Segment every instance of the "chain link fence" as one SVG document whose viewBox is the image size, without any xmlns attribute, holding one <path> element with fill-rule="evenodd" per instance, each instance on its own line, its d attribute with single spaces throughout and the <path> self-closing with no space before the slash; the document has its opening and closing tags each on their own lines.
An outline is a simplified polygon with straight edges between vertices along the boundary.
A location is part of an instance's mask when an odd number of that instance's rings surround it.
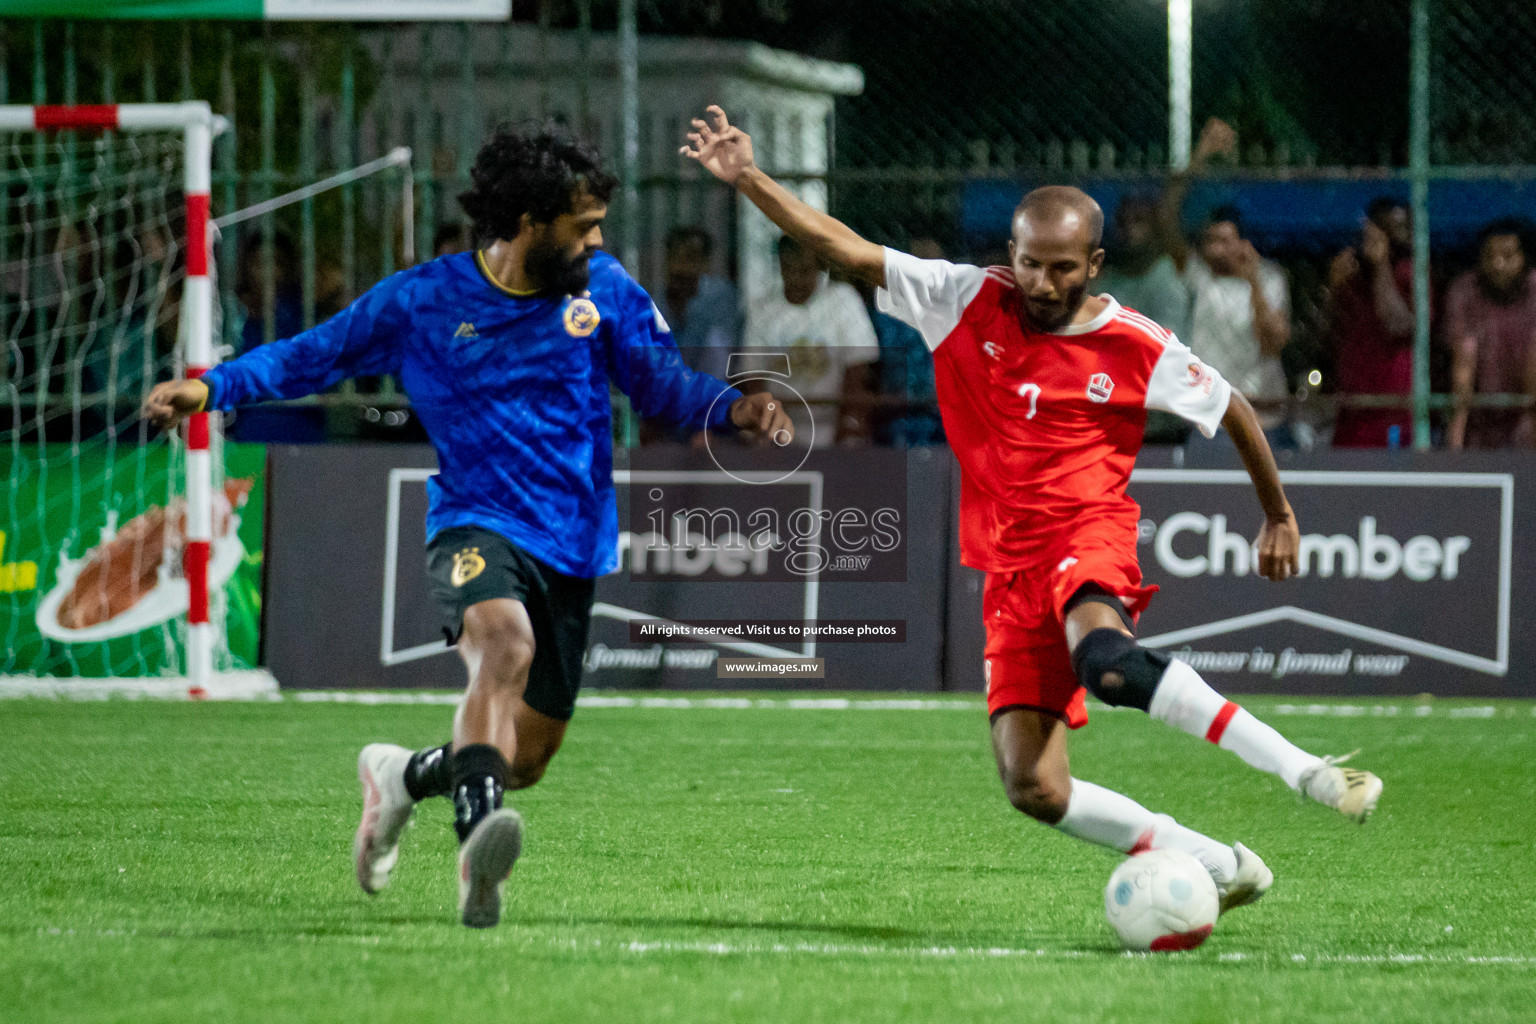
<svg viewBox="0 0 1536 1024">
<path fill-rule="evenodd" d="M 1113 212 L 1124 197 L 1156 197 L 1166 185 L 1169 164 L 1168 3 L 1146 0 L 640 0 L 640 206 L 635 243 L 637 276 L 655 292 L 665 281 L 663 238 L 677 225 L 704 224 L 715 238 L 714 271 L 756 282 L 772 253 L 736 201 L 674 157 L 696 96 L 737 97 L 781 173 L 872 240 L 906 247 L 925 239 L 954 259 L 994 261 L 1007 241 L 1007 213 L 1025 188 L 1049 181 L 1081 184 Z M 207 98 L 235 124 L 216 154 L 215 204 L 226 213 L 409 145 L 414 152 L 414 251 L 405 251 L 398 182 L 380 174 L 226 233 L 220 253 L 230 342 L 254 310 L 266 336 L 277 332 L 276 295 L 296 291 L 299 325 L 316 321 L 390 271 L 466 240 L 456 202 L 477 142 L 499 121 L 554 116 L 592 135 L 616 165 L 623 142 L 617 112 L 616 0 L 532 0 L 514 5 L 513 25 L 403 25 L 0 22 L 0 101 L 75 102 Z M 1431 265 L 1435 295 L 1474 261 L 1478 230 L 1495 216 L 1536 214 L 1536 5 L 1519 0 L 1198 0 L 1193 3 L 1192 122 L 1218 116 L 1236 128 L 1239 150 L 1198 182 L 1184 213 L 1189 230 L 1216 204 L 1237 203 L 1259 248 L 1288 270 L 1294 319 L 1285 367 L 1310 419 L 1326 427 L 1332 406 L 1315 401 L 1337 378 L 1325 291 L 1331 257 L 1359 239 L 1364 207 L 1377 196 L 1408 200 L 1413 4 L 1428 4 Z M 253 238 L 275 234 L 294 240 L 293 256 L 246 251 Z M 1436 336 L 1433 390 L 1450 391 L 1451 357 Z"/>
<path fill-rule="evenodd" d="M 1431 78 L 1432 158 L 1436 165 L 1536 165 L 1536 24 L 1536 5 L 1512 0 L 1458 0 L 1454 3 L 1437 3 L 1431 7 Z"/>
</svg>

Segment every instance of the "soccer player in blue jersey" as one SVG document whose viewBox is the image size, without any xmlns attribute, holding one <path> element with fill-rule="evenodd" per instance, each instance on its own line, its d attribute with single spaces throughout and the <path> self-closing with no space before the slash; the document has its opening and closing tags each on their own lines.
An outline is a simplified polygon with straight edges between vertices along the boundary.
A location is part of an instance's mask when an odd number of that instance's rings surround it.
<svg viewBox="0 0 1536 1024">
<path fill-rule="evenodd" d="M 468 667 L 469 685 L 454 718 L 452 743 L 416 752 L 390 744 L 370 744 L 358 758 L 365 805 L 353 848 L 358 880 L 372 894 L 386 885 L 415 802 L 437 794 L 455 802 L 462 922 L 475 928 L 499 921 L 501 889 L 521 849 L 522 819 L 503 804 L 503 790 L 536 784 L 559 747 L 576 704 L 596 577 L 617 568 L 617 515 L 612 477 L 610 382 L 629 396 L 638 413 L 691 429 L 757 431 L 786 444 L 794 428 L 771 393 L 744 395 L 723 382 L 688 369 L 652 299 L 601 246 L 601 226 L 615 182 L 591 147 L 556 127 L 526 134 L 502 130 L 479 150 L 462 204 L 487 248 L 437 259 L 391 276 L 330 320 L 290 339 L 260 347 L 193 380 L 162 383 L 148 397 L 145 414 L 166 429 L 193 413 L 311 395 L 353 375 L 397 375 L 437 451 L 440 471 L 428 484 L 427 565 L 444 628 Z"/>
</svg>

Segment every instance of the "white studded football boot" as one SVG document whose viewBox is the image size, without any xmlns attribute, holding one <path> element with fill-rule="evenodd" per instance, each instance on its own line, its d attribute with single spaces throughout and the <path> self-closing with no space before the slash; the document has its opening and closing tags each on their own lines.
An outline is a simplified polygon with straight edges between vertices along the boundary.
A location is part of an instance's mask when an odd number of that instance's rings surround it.
<svg viewBox="0 0 1536 1024">
<path fill-rule="evenodd" d="M 402 832 L 411 819 L 415 805 L 405 788 L 404 771 L 413 751 L 396 745 L 377 743 L 364 747 L 358 758 L 358 772 L 363 792 L 363 812 L 354 840 L 354 859 L 359 885 L 369 894 L 377 893 L 388 884 L 390 873 L 398 858 L 398 842 Z"/>
<path fill-rule="evenodd" d="M 1379 777 L 1368 771 L 1337 767 L 1354 754 L 1338 757 L 1324 756 L 1319 763 L 1302 774 L 1299 780 L 1299 790 L 1315 800 L 1338 811 L 1355 822 L 1364 822 L 1375 809 L 1383 790 L 1383 782 Z"/>
<path fill-rule="evenodd" d="M 1274 881 L 1273 874 L 1259 857 L 1241 843 L 1233 843 L 1233 849 L 1237 863 L 1237 869 L 1231 883 L 1225 886 L 1218 883 L 1217 887 L 1220 900 L 1220 913 L 1224 914 L 1234 908 L 1255 902 L 1268 892 Z"/>
</svg>

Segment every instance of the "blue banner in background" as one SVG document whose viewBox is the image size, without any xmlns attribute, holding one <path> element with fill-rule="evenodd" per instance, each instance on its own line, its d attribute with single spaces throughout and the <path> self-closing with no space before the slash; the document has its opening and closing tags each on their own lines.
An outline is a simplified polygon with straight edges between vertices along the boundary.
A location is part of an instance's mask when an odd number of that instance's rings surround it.
<svg viewBox="0 0 1536 1024">
<path fill-rule="evenodd" d="M 1408 202 L 1411 186 L 1407 174 L 1386 172 L 1370 178 L 1352 170 L 1347 177 L 1323 174 L 1286 180 L 1230 178 L 1195 181 L 1184 207 L 1184 227 L 1193 232 L 1211 209 L 1224 204 L 1234 204 L 1242 214 L 1246 233 L 1262 248 L 1303 248 L 1332 249 L 1356 242 L 1368 203 L 1381 196 Z M 1429 198 L 1432 246 L 1458 248 L 1472 244 L 1482 226 L 1499 217 L 1518 216 L 1536 222 L 1536 178 L 1432 181 Z M 1047 179 L 975 180 L 966 184 L 962 195 L 961 228 L 968 248 L 977 253 L 1005 245 L 1014 208 L 1026 190 L 1047 183 Z M 1167 181 L 1161 172 L 1138 175 L 1086 176 L 1073 180 L 1100 203 L 1110 225 L 1122 199 L 1127 196 L 1159 197 Z"/>
</svg>

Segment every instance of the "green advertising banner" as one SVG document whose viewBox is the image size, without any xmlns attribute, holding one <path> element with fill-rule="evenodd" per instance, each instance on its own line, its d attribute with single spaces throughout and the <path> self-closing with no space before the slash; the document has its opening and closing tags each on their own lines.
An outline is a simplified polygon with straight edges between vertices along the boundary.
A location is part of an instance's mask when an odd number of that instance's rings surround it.
<svg viewBox="0 0 1536 1024">
<path fill-rule="evenodd" d="M 501 21 L 510 18 L 512 0 L 0 0 L 0 16 L 81 20 L 186 20 L 190 19 L 332 21 Z"/>
<path fill-rule="evenodd" d="M 153 677 L 176 672 L 181 660 L 188 591 L 178 571 L 185 516 L 180 498 L 167 499 L 173 455 L 168 445 L 119 446 L 51 444 L 0 451 L 0 599 L 0 674 L 63 677 Z M 217 670 L 252 668 L 257 661 L 261 604 L 265 446 L 226 444 L 223 489 L 213 499 L 213 550 L 210 569 L 211 597 L 223 607 L 228 650 L 216 653 Z"/>
</svg>

